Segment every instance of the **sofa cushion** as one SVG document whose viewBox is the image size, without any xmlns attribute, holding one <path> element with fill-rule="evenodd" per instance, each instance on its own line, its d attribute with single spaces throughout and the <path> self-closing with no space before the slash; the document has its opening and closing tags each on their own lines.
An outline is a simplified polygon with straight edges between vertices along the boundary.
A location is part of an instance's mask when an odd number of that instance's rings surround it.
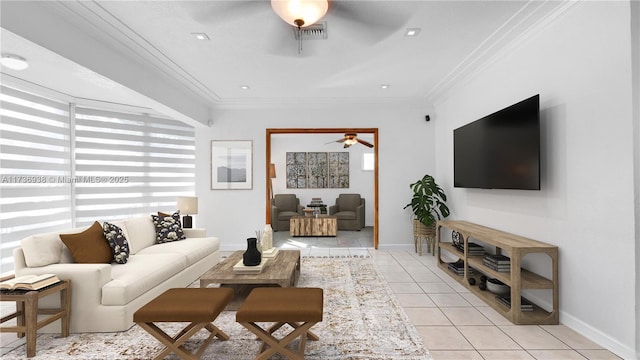
<svg viewBox="0 0 640 360">
<path fill-rule="evenodd" d="M 181 224 L 179 211 L 175 211 L 171 216 L 167 216 L 151 215 L 155 227 L 156 237 L 156 243 L 160 244 L 163 243 L 175 241 L 185 239 Z"/>
<path fill-rule="evenodd" d="M 58 233 L 44 233 L 30 236 L 21 240 L 21 247 L 23 250 L 26 266 L 30 267 L 38 267 L 58 263 L 60 262 L 64 246 L 60 238 Z"/>
<path fill-rule="evenodd" d="M 128 242 L 121 228 L 116 225 L 112 224 L 108 222 L 104 222 L 103 227 L 104 235 L 111 249 L 113 257 L 113 261 L 119 264 L 125 264 L 130 254 Z"/>
<path fill-rule="evenodd" d="M 112 254 L 110 246 L 104 236 L 103 229 L 99 222 L 95 221 L 93 225 L 81 232 L 72 234 L 60 234 L 60 238 L 65 245 L 69 248 L 73 258 L 76 263 L 111 263 L 112 259 Z"/>
<path fill-rule="evenodd" d="M 149 216 L 130 217 L 124 221 L 126 227 L 125 234 L 129 243 L 130 254 L 134 254 L 147 247 L 155 244 L 155 238 L 156 236 L 154 224 Z M 117 222 L 112 222 L 115 224 L 121 227 Z"/>
<path fill-rule="evenodd" d="M 214 252 L 219 250 L 220 242 L 218 238 L 214 237 L 206 237 L 204 238 L 188 238 L 184 240 L 159 244 L 146 248 L 139 253 L 141 255 L 145 255 L 167 253 L 174 253 L 179 254 L 185 257 L 187 267 L 192 265 Z"/>
<path fill-rule="evenodd" d="M 143 255 L 141 254 L 131 255 L 127 263 L 119 266 L 111 266 L 111 276 L 112 280 L 103 286 L 101 301 L 102 305 L 125 305 L 131 301 L 142 295 L 186 268 L 185 256 L 177 253 Z"/>
<path fill-rule="evenodd" d="M 335 214 L 336 218 L 340 220 L 353 220 L 357 218 L 356 213 L 355 211 L 340 211 Z"/>
</svg>

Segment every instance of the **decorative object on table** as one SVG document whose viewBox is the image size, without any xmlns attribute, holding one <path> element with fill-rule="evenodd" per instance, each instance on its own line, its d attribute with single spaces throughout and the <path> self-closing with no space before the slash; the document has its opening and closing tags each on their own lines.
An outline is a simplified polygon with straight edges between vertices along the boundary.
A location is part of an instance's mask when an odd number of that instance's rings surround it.
<svg viewBox="0 0 640 360">
<path fill-rule="evenodd" d="M 187 214 L 183 216 L 183 220 L 182 224 L 183 228 L 192 228 L 193 224 L 191 215 L 194 215 L 198 213 L 198 197 L 177 197 L 177 209 L 183 214 Z"/>
<path fill-rule="evenodd" d="M 260 252 L 257 247 L 257 238 L 253 237 L 247 239 L 247 249 L 243 255 L 243 264 L 246 266 L 256 266 L 261 263 L 262 257 Z"/>
<path fill-rule="evenodd" d="M 445 203 L 447 199 L 446 195 L 443 190 L 435 181 L 431 175 L 426 174 L 419 180 L 409 185 L 413 192 L 410 203 L 403 208 L 411 207 L 413 215 L 414 242 L 417 253 L 419 244 L 421 254 L 421 247 L 422 239 L 425 239 L 430 250 L 435 255 L 434 249 L 435 243 L 435 229 L 436 221 L 445 218 L 450 215 L 450 211 Z"/>
<path fill-rule="evenodd" d="M 252 140 L 232 141 L 223 141 L 211 140 L 211 190 L 225 189 L 229 190 L 244 189 L 252 189 Z"/>
<path fill-rule="evenodd" d="M 270 224 L 265 224 L 265 228 L 262 232 L 262 256 L 268 258 L 273 257 L 278 253 L 278 249 L 273 247 L 273 231 Z"/>
<path fill-rule="evenodd" d="M 499 280 L 494 278 L 491 278 L 486 281 L 487 290 L 495 294 L 505 296 L 510 294 L 510 287 Z"/>
<path fill-rule="evenodd" d="M 460 232 L 454 230 L 453 232 L 452 230 L 452 242 L 454 246 L 454 247 L 458 248 L 463 247 L 463 239 L 461 233 L 458 233 Z"/>
</svg>

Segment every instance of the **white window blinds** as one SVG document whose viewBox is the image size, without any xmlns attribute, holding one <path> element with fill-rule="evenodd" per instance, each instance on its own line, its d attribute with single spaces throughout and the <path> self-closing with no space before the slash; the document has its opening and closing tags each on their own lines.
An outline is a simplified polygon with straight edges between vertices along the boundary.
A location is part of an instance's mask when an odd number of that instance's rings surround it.
<svg viewBox="0 0 640 360">
<path fill-rule="evenodd" d="M 0 167 L 2 179 L 0 186 L 0 229 L 2 236 L 2 275 L 13 271 L 12 252 L 22 238 L 35 234 L 89 225 L 97 220 L 101 222 L 138 215 L 148 215 L 159 210 L 168 212 L 176 210 L 176 196 L 193 196 L 195 187 L 195 133 L 193 127 L 174 120 L 78 107 L 68 103 L 58 102 L 4 87 L 0 99 L 0 138 L 1 142 Z"/>
<path fill-rule="evenodd" d="M 1 274 L 11 273 L 13 269 L 13 249 L 19 246 L 19 240 L 29 235 L 68 228 L 72 225 L 70 202 L 70 187 L 57 179 L 70 176 L 70 151 L 69 104 L 54 101 L 2 86 L 0 96 L 0 202 Z"/>
<path fill-rule="evenodd" d="M 106 220 L 119 219 L 133 215 L 154 213 L 159 210 L 168 211 L 175 210 L 177 196 L 193 195 L 195 186 L 195 151 L 193 127 L 174 120 L 163 119 L 140 115 L 132 115 L 77 107 L 76 111 L 75 152 L 76 171 L 75 198 L 76 215 L 79 225 L 88 225 L 97 220 Z"/>
</svg>

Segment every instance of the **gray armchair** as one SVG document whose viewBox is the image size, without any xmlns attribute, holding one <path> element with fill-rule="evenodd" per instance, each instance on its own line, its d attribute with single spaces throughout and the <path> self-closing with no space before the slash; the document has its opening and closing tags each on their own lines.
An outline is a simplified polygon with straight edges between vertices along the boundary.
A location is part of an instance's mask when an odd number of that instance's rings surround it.
<svg viewBox="0 0 640 360">
<path fill-rule="evenodd" d="M 335 215 L 337 218 L 337 222 L 338 230 L 353 230 L 360 231 L 365 225 L 365 199 L 361 198 L 359 194 L 340 194 L 336 201 L 335 205 L 329 206 L 329 215 Z"/>
<path fill-rule="evenodd" d="M 303 208 L 300 204 L 300 201 L 295 194 L 276 194 L 272 200 L 271 198 L 271 226 L 274 231 L 283 230 L 289 230 L 290 226 L 290 218 L 293 216 L 304 215 Z"/>
</svg>

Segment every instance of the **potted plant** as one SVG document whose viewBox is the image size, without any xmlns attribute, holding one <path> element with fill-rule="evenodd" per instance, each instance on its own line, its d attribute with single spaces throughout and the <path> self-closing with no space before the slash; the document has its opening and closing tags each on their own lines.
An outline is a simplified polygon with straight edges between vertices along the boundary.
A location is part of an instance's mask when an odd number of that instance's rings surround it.
<svg viewBox="0 0 640 360">
<path fill-rule="evenodd" d="M 445 203 L 447 199 L 443 190 L 435 181 L 433 177 L 427 174 L 421 179 L 414 183 L 410 184 L 413 194 L 411 202 L 403 208 L 411 207 L 414 217 L 413 223 L 414 239 L 416 242 L 416 252 L 418 249 L 418 238 L 423 236 L 431 239 L 431 243 L 434 243 L 436 221 L 451 215 L 449 209 Z M 433 245 L 431 245 L 432 250 L 433 252 Z"/>
</svg>

